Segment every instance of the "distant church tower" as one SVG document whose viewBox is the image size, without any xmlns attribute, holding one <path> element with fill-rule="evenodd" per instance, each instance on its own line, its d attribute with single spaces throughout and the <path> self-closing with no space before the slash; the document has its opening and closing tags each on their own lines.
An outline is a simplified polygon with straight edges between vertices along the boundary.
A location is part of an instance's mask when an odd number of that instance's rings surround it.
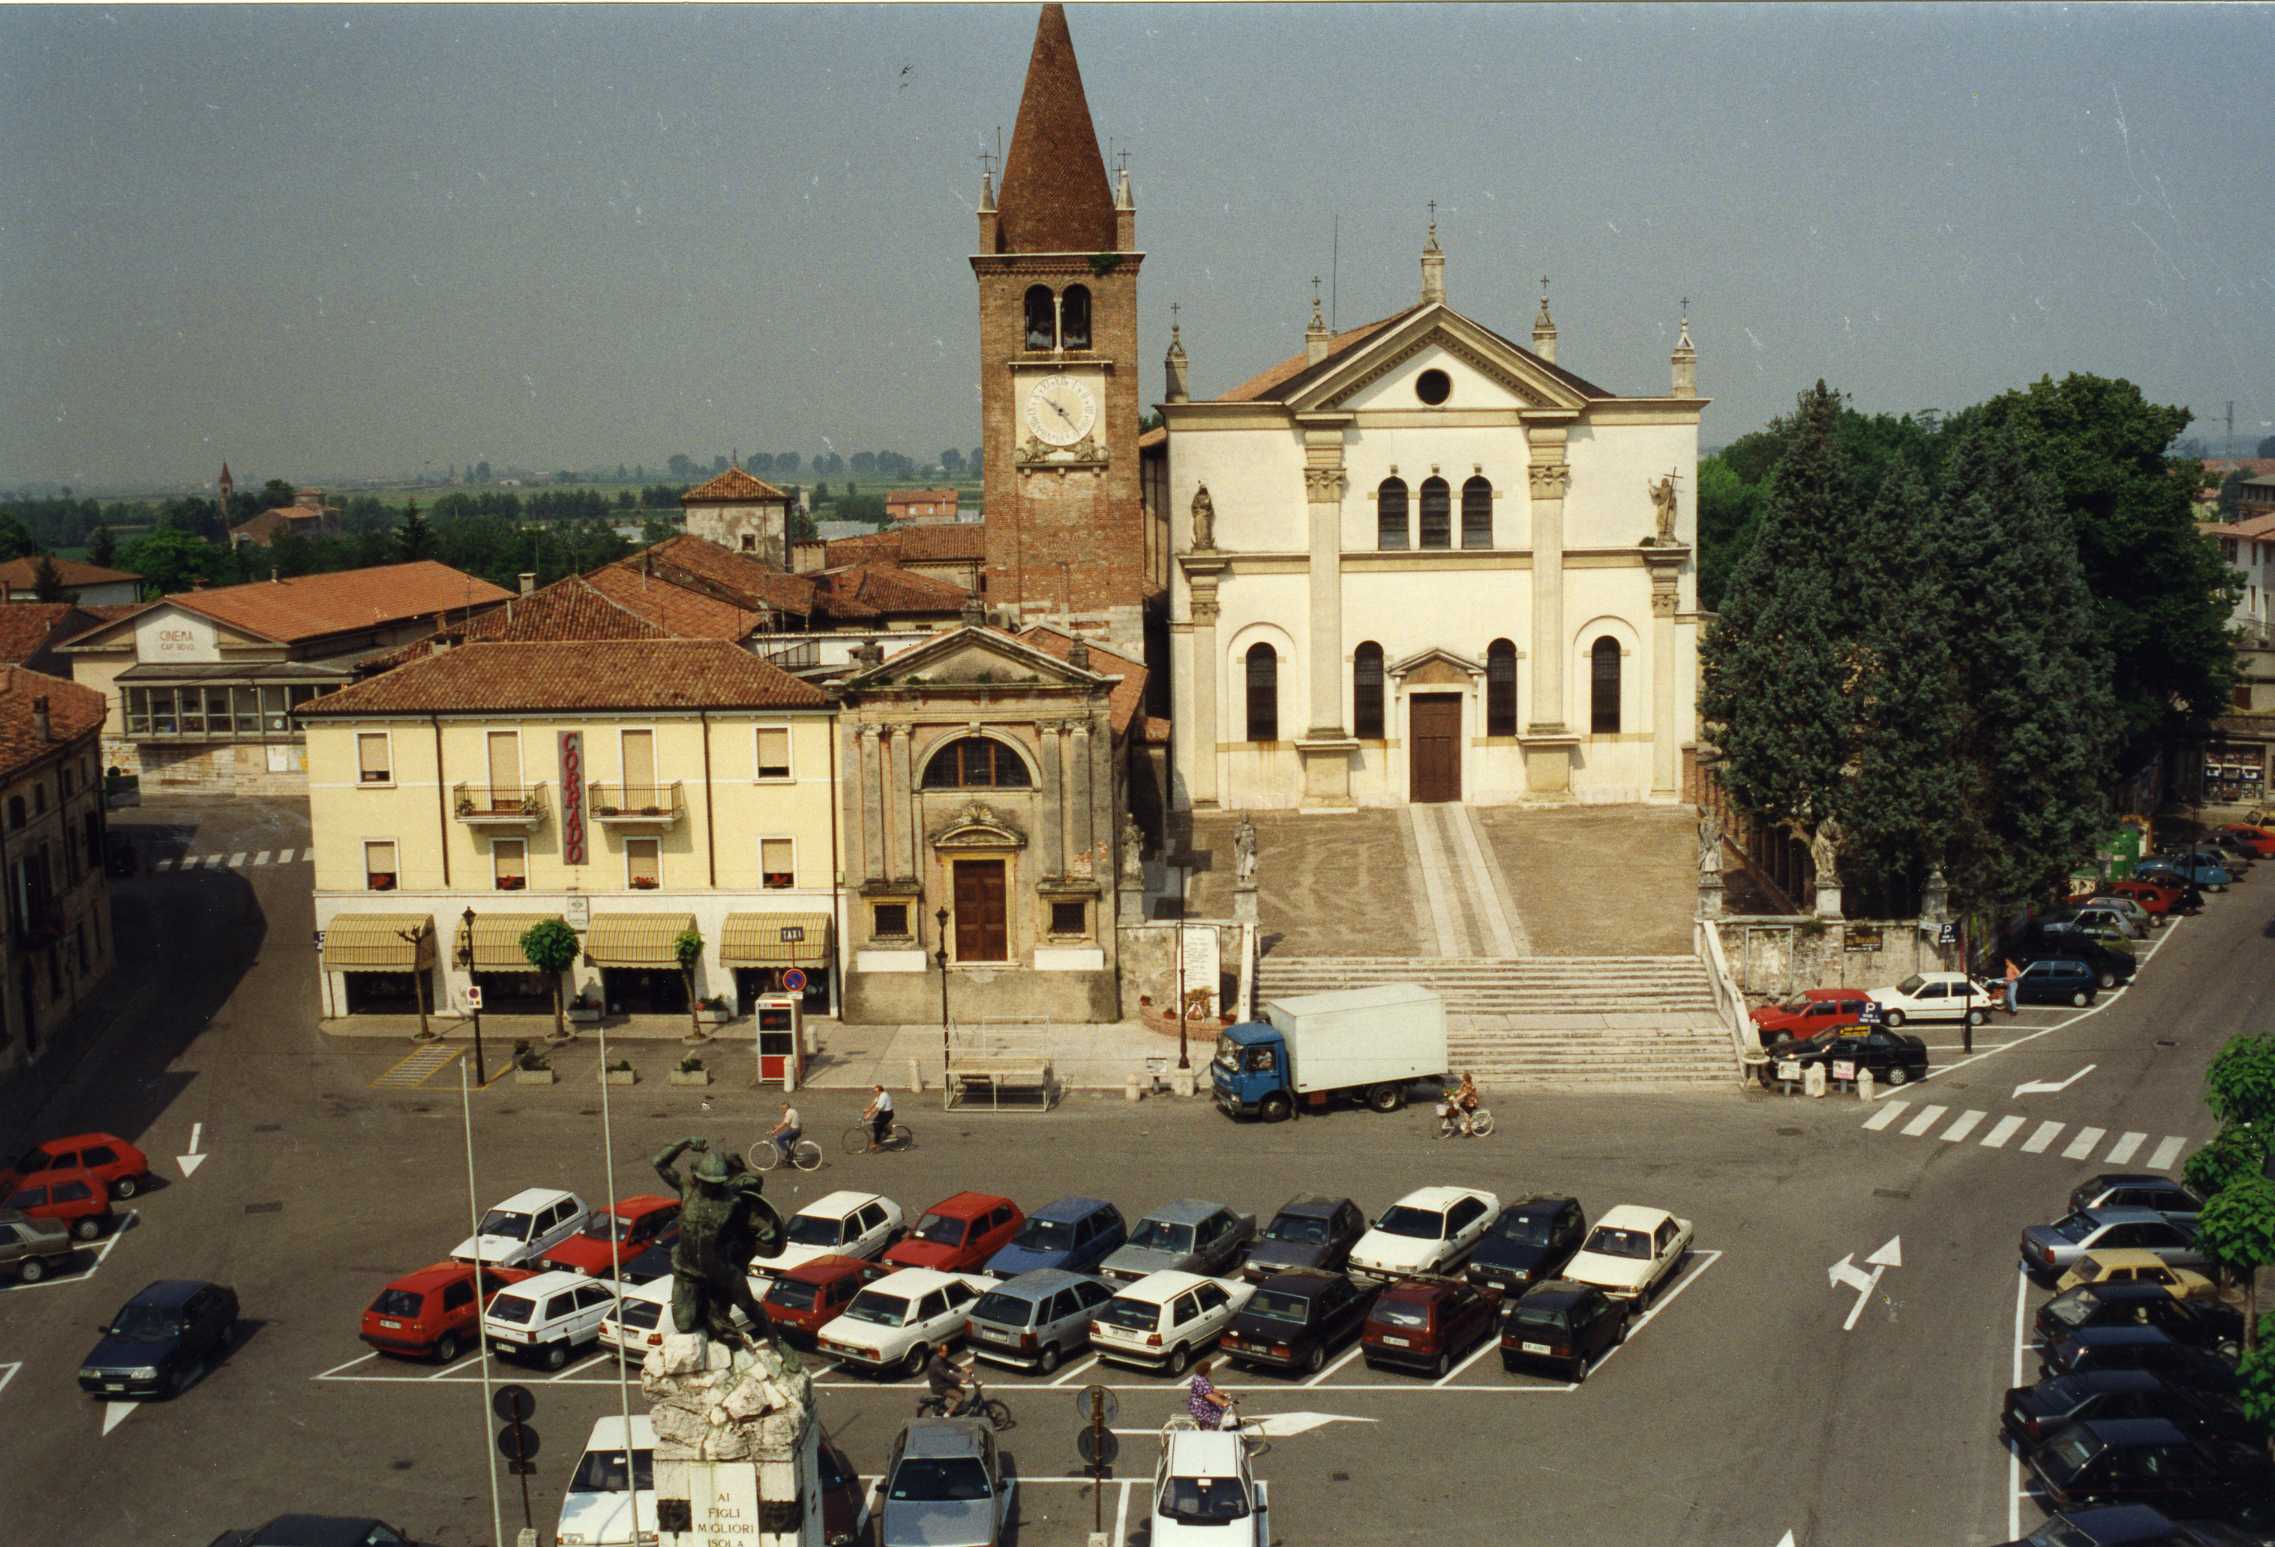
<svg viewBox="0 0 2275 1547">
<path fill-rule="evenodd" d="M 1144 613 L 1149 594 L 1137 448 L 1139 414 L 1134 213 L 1126 171 L 1115 189 L 1100 152 L 1061 4 L 1042 9 L 999 195 L 983 173 L 978 251 L 970 260 L 978 281 L 987 603 L 1002 617 L 1022 624 L 1068 617 L 1075 629 L 1136 660 L 1144 656 Z"/>
<path fill-rule="evenodd" d="M 228 465 L 224 461 L 217 481 L 219 517 L 225 531 L 230 517 L 230 507 L 234 489 L 234 481 Z"/>
</svg>

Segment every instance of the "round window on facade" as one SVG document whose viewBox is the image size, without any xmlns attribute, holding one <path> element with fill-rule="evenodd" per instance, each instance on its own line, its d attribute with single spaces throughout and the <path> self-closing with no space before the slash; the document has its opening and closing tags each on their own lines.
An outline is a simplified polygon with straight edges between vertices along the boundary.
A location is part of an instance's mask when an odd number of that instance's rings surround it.
<svg viewBox="0 0 2275 1547">
<path fill-rule="evenodd" d="M 1444 371 L 1437 369 L 1430 369 L 1423 372 L 1416 380 L 1416 392 L 1421 401 L 1427 405 L 1434 406 L 1444 403 L 1450 394 L 1450 379 Z"/>
</svg>

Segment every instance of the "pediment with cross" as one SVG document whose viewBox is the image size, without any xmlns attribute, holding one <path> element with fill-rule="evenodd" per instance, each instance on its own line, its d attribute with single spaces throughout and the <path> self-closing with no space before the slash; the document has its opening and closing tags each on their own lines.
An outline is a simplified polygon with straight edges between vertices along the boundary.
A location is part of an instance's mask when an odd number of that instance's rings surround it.
<svg viewBox="0 0 2275 1547">
<path fill-rule="evenodd" d="M 1592 397 L 1533 353 L 1439 302 L 1417 308 L 1410 316 L 1362 341 L 1297 388 L 1286 400 L 1290 409 L 1353 411 L 1390 407 L 1409 409 L 1434 406 L 1416 391 L 1425 372 L 1442 371 L 1455 389 L 1441 404 L 1448 409 L 1585 409 Z"/>
</svg>

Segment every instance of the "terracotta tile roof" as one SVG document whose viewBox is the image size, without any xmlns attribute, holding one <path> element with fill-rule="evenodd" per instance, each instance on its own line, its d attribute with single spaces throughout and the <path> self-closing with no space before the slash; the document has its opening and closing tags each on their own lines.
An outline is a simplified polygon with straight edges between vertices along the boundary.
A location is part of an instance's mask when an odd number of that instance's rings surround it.
<svg viewBox="0 0 2275 1547">
<path fill-rule="evenodd" d="M 506 604 L 367 664 L 381 671 L 432 654 L 437 646 L 484 642 L 554 642 L 657 638 L 666 637 L 666 631 L 611 599 L 581 576 L 572 576 L 526 595 L 510 598 Z"/>
<path fill-rule="evenodd" d="M 2229 471 L 2241 469 L 2248 478 L 2275 474 L 2275 458 L 2209 458 L 2202 461 L 2203 470 L 2215 483 L 2223 479 Z"/>
<path fill-rule="evenodd" d="M 97 621 L 88 611 L 70 602 L 51 603 L 12 603 L 0 607 L 0 663 L 15 665 L 30 663 L 34 669 L 53 675 L 68 675 L 68 665 L 47 654 L 52 646 L 85 630 Z M 64 666 L 63 671 L 50 670 L 50 663 Z"/>
<path fill-rule="evenodd" d="M 885 498 L 886 505 L 921 503 L 942 503 L 954 506 L 960 502 L 960 491 L 952 487 L 940 488 L 921 488 L 895 489 L 888 492 Z"/>
<path fill-rule="evenodd" d="M 682 504 L 701 503 L 737 503 L 755 501 L 786 501 L 790 498 L 787 492 L 750 474 L 737 466 L 731 466 L 728 470 L 688 490 L 681 497 Z"/>
<path fill-rule="evenodd" d="M 2198 524 L 2198 530 L 2208 537 L 2267 540 L 2275 537 L 2275 512 L 2232 523 L 2208 522 Z"/>
<path fill-rule="evenodd" d="M 986 553 L 986 530 L 983 522 L 913 526 L 827 542 L 824 560 L 831 566 L 867 560 L 897 561 L 904 564 L 964 560 L 984 561 Z"/>
<path fill-rule="evenodd" d="M 722 640 L 661 639 L 590 642 L 483 642 L 448 649 L 308 703 L 299 712 L 312 718 L 331 715 L 707 709 L 787 709 L 824 707 L 827 695 L 736 645 Z"/>
<path fill-rule="evenodd" d="M 889 614 L 916 613 L 956 614 L 972 596 L 963 586 L 915 573 L 890 562 L 862 562 L 812 573 L 808 577 L 817 583 L 817 612 L 834 619 L 872 619 Z"/>
<path fill-rule="evenodd" d="M 648 573 L 620 564 L 597 570 L 587 579 L 593 589 L 627 611 L 647 621 L 663 634 L 682 638 L 740 640 L 767 622 L 758 611 L 687 587 L 670 578 L 671 566 L 659 566 L 659 573 Z"/>
<path fill-rule="evenodd" d="M 33 763 L 62 749 L 73 739 L 96 732 L 105 720 L 106 700 L 102 693 L 81 685 L 11 665 L 0 668 L 0 779 L 10 778 Z M 43 742 L 35 733 L 34 700 L 43 696 L 49 701 L 51 737 Z"/>
<path fill-rule="evenodd" d="M 87 603 L 80 604 L 80 610 L 103 622 L 113 621 L 140 611 L 150 604 L 140 602 L 103 604 Z"/>
<path fill-rule="evenodd" d="M 1090 670 L 1101 675 L 1121 677 L 1110 693 L 1108 704 L 1109 717 L 1116 734 L 1126 734 L 1141 710 L 1145 694 L 1148 672 L 1144 665 L 1091 643 L 1089 647 Z M 1048 626 L 1035 626 L 1011 636 L 1062 661 L 1068 659 L 1073 641 L 1068 635 Z"/>
<path fill-rule="evenodd" d="M 1005 159 L 999 198 L 998 251 L 1104 253 L 1116 249 L 1116 223 L 1114 205 L 1062 5 L 1053 3 L 1042 8 L 1011 143 Z"/>
<path fill-rule="evenodd" d="M 139 582 L 143 577 L 139 574 L 92 564 L 73 559 L 56 557 L 52 562 L 63 584 L 72 587 L 124 582 Z M 17 557 L 0 564 L 0 582 L 16 590 L 29 591 L 36 585 L 39 557 Z"/>
<path fill-rule="evenodd" d="M 420 561 L 171 594 L 162 600 L 222 623 L 275 641 L 289 643 L 506 601 L 510 592 L 433 560 Z"/>
<path fill-rule="evenodd" d="M 812 606 L 812 584 L 804 577 L 787 574 L 756 558 L 740 554 L 703 538 L 681 534 L 635 553 L 613 567 L 666 578 L 672 582 L 753 611 L 765 607 L 803 616 Z"/>
<path fill-rule="evenodd" d="M 1387 328 L 1403 322 L 1424 308 L 1419 304 L 1384 318 L 1332 336 L 1327 355 L 1315 365 L 1302 352 L 1282 360 L 1220 396 L 1216 401 L 1285 401 L 1346 364 L 1349 356 Z M 1449 307 L 1447 311 L 1490 335 L 1501 344 L 1529 358 L 1535 366 L 1587 398 L 1609 398 L 1615 395 L 1537 356 L 1527 348 Z"/>
<path fill-rule="evenodd" d="M 1141 451 L 1157 445 L 1165 444 L 1168 438 L 1168 431 L 1166 425 L 1158 425 L 1142 432 L 1136 444 Z"/>
</svg>

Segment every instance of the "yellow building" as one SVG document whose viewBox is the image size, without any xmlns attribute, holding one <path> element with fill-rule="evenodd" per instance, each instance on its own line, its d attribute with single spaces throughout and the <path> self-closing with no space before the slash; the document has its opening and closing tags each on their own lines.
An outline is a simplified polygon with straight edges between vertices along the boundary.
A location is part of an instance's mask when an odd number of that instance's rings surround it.
<svg viewBox="0 0 2275 1547">
<path fill-rule="evenodd" d="M 552 985 L 529 967 L 518 942 L 531 923 L 558 916 L 577 932 L 582 949 L 563 989 L 624 1014 L 687 1010 L 673 942 L 692 927 L 704 942 L 694 992 L 744 1011 L 791 966 L 807 972 L 810 1011 L 835 1010 L 838 902 L 832 712 L 825 694 L 724 639 L 652 639 L 474 644 L 446 649 L 303 706 L 325 1014 L 462 1010 L 478 984 L 486 1011 L 549 1011 Z"/>
<path fill-rule="evenodd" d="M 0 919 L 0 1082 L 46 1054 L 111 968 L 114 946 L 105 860 L 105 821 L 98 742 L 106 705 L 99 692 L 10 665 L 0 673 Z"/>
</svg>

